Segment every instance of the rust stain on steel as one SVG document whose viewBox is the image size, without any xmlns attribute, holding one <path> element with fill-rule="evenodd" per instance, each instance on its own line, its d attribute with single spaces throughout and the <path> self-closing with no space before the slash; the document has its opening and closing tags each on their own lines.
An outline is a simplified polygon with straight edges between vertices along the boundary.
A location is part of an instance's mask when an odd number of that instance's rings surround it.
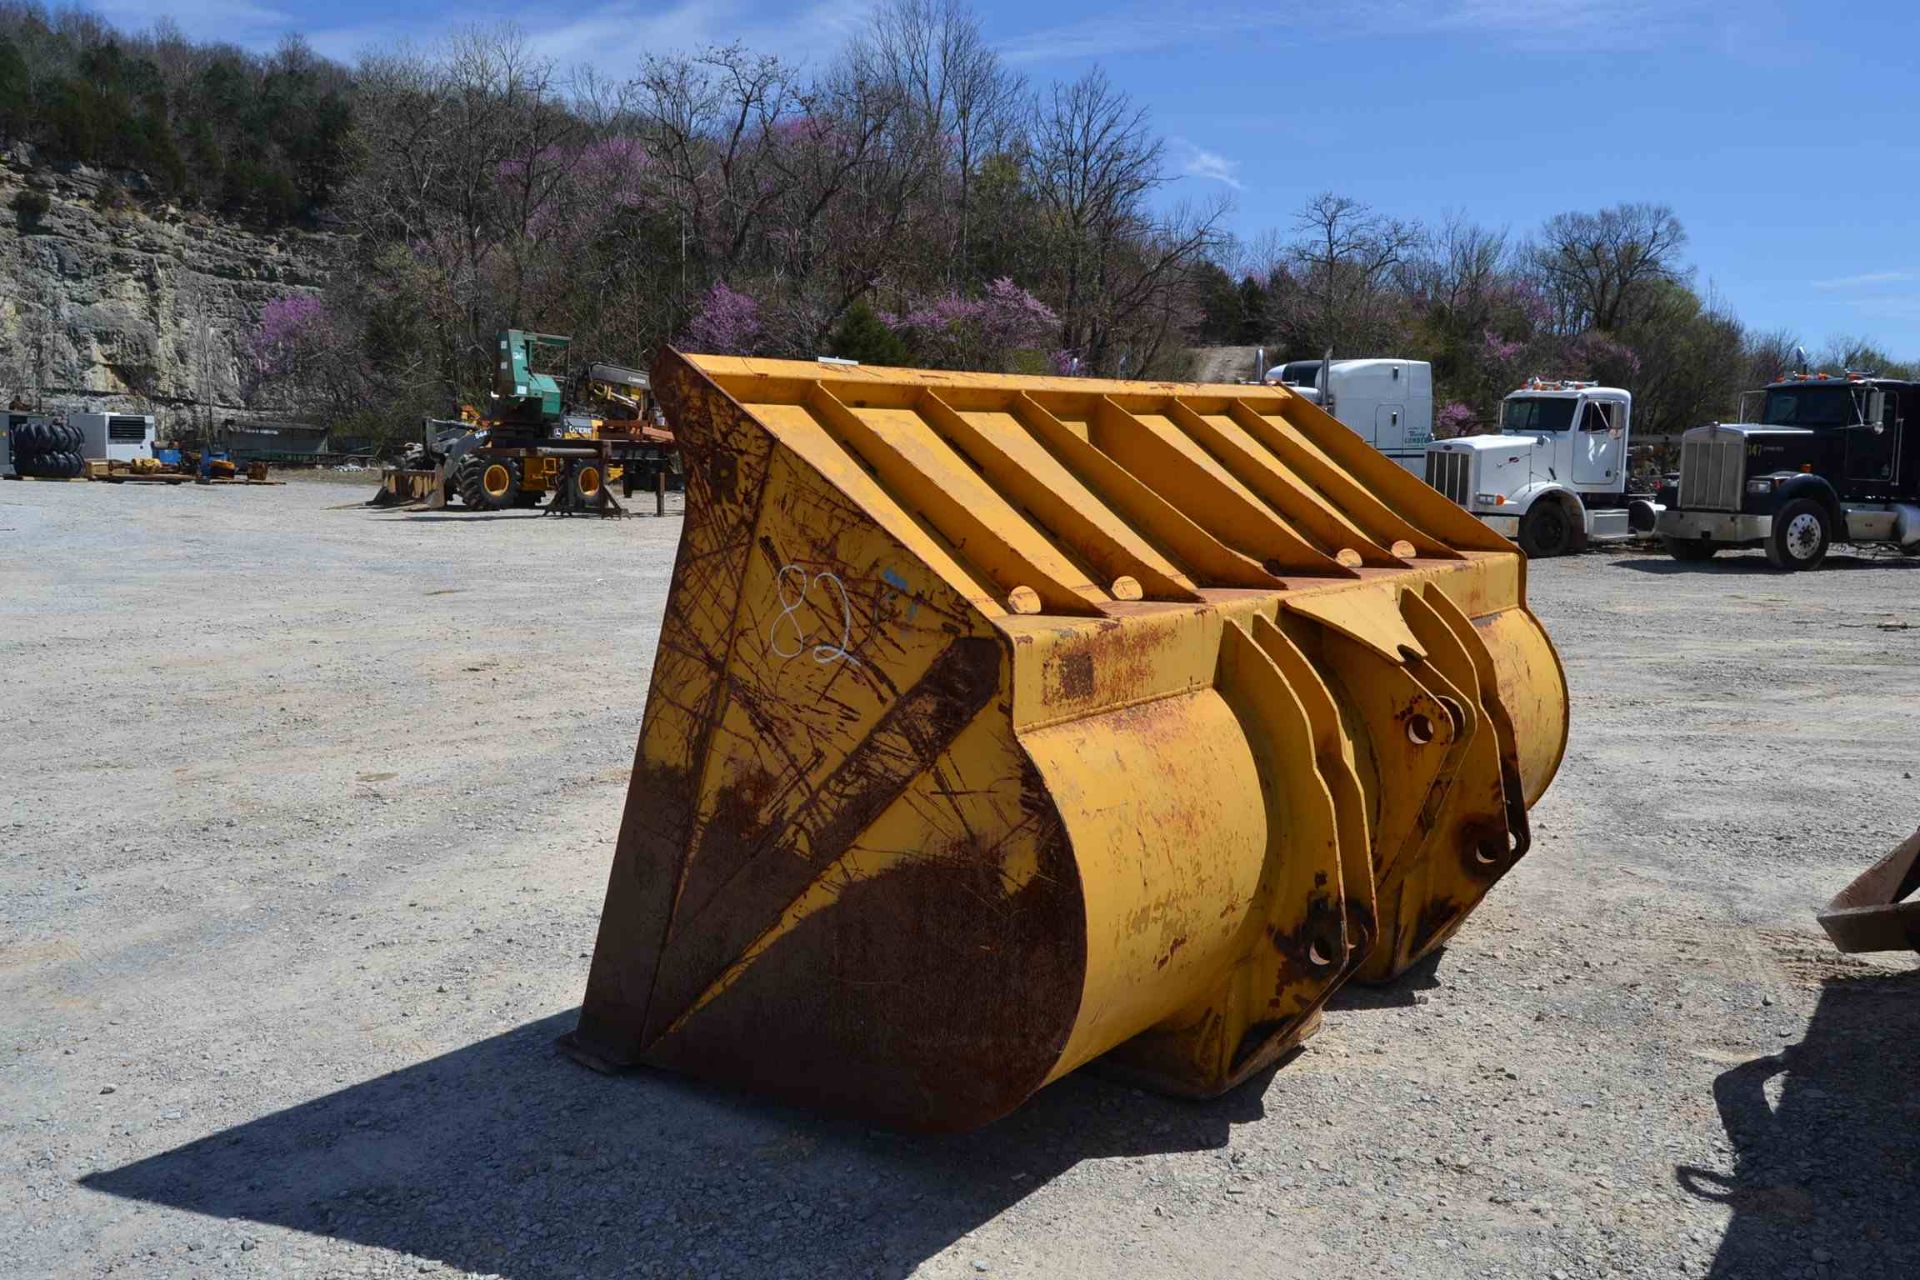
<svg viewBox="0 0 1920 1280">
<path fill-rule="evenodd" d="M 859 1114 L 881 1123 L 919 1130 L 965 1130 L 1004 1114 L 1042 1082 L 1075 1014 L 1085 952 L 1074 863 L 1063 834 L 1056 828 L 1039 840 L 1041 874 L 1007 898 L 996 859 L 959 849 L 846 886 L 836 905 L 784 935 L 725 995 L 694 1014 L 676 1035 L 653 1046 L 648 1061 L 814 1106 Z M 997 902 L 990 930 L 954 904 Z"/>
<path fill-rule="evenodd" d="M 1285 388 L 1203 388 L 835 367 L 666 353 L 653 378 L 688 463 L 686 518 L 575 1045 L 611 1065 L 644 1062 L 912 1129 L 967 1129 L 1002 1116 L 1043 1084 L 1095 1059 L 1171 1093 L 1211 1097 L 1296 1049 L 1342 981 L 1391 977 L 1449 935 L 1530 844 L 1526 806 L 1548 783 L 1565 746 L 1565 686 L 1550 644 L 1524 605 L 1524 569 L 1510 546 Z M 1208 416 L 1224 413 L 1247 428 L 1248 466 L 1272 455 L 1271 485 L 1310 484 L 1346 512 L 1338 530 L 1202 500 L 1219 486 L 1135 474 L 1141 458 L 1209 456 Z M 954 450 L 987 423 L 1008 449 L 982 469 Z M 1291 547 L 1285 579 L 1263 575 L 1246 548 L 1271 556 Z M 1152 432 L 1164 450 L 1133 449 L 1134 432 Z M 1165 414 L 1170 393 L 1206 410 Z"/>
<path fill-rule="evenodd" d="M 1275 978 L 1275 1001 L 1296 985 L 1317 981 L 1346 962 L 1346 945 L 1343 939 L 1346 916 L 1343 901 L 1327 893 L 1315 893 L 1307 899 L 1305 912 L 1297 927 L 1285 933 L 1271 926 L 1268 931 L 1269 941 L 1281 959 Z"/>
<path fill-rule="evenodd" d="M 1409 953 L 1415 956 L 1422 955 L 1433 945 L 1444 938 L 1447 933 L 1463 916 L 1467 908 L 1449 897 L 1438 897 L 1428 900 L 1422 907 L 1412 934 L 1413 944 Z"/>
<path fill-rule="evenodd" d="M 668 367 L 654 384 L 657 395 L 676 408 L 676 420 L 697 426 L 680 444 L 686 467 L 687 506 L 645 712 L 646 722 L 674 728 L 658 737 L 651 756 L 645 738 L 637 750 L 583 1012 L 582 1028 L 611 1060 L 634 1060 L 642 1049 L 645 1012 L 667 934 L 699 802 L 698 763 L 705 758 L 722 689 L 726 655 L 701 640 L 717 614 L 733 612 L 750 549 L 753 519 L 739 497 L 742 476 L 756 505 L 773 443 L 746 428 L 740 407 L 685 367 Z M 747 449 L 725 449 L 727 488 L 712 486 L 717 440 L 743 438 Z"/>
<path fill-rule="evenodd" d="M 1094 696 L 1094 658 L 1090 652 L 1077 652 L 1062 655 L 1058 660 L 1059 688 L 1061 697 L 1068 700 L 1084 700 Z"/>
<path fill-rule="evenodd" d="M 1505 821 L 1504 803 L 1490 812 L 1470 815 L 1462 820 L 1455 829 L 1452 844 L 1459 854 L 1459 864 L 1469 877 L 1487 881 L 1496 880 L 1508 870 L 1514 861 L 1509 852 L 1509 829 Z"/>
<path fill-rule="evenodd" d="M 1348 940 L 1351 955 L 1356 958 L 1363 957 L 1371 951 L 1379 936 L 1377 916 L 1372 899 L 1354 893 L 1343 898 Z"/>
<path fill-rule="evenodd" d="M 1910 900 L 1920 889 L 1920 831 L 1855 879 L 1818 916 L 1819 922 L 1839 950 L 1849 953 L 1902 950 L 1920 951 L 1920 900 Z"/>
<path fill-rule="evenodd" d="M 648 1037 L 656 1036 L 681 1015 L 707 984 L 811 882 L 820 866 L 839 856 L 859 833 L 919 775 L 991 699 L 998 681 L 998 643 L 983 637 L 957 638 L 919 681 L 890 708 L 817 790 L 786 821 L 763 829 L 729 830 L 710 822 L 698 857 L 715 856 L 721 865 L 736 867 L 705 901 L 673 922 L 674 949 L 663 956 L 654 1006 L 648 1017 Z M 711 905 L 724 894 L 725 910 L 717 913 Z"/>
</svg>

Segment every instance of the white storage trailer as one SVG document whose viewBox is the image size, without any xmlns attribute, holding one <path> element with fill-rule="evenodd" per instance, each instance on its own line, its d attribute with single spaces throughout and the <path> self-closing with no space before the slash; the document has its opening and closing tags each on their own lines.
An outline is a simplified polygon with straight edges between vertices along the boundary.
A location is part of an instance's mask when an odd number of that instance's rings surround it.
<svg viewBox="0 0 1920 1280">
<path fill-rule="evenodd" d="M 1431 365 L 1427 362 L 1390 358 L 1290 361 L 1267 370 L 1265 381 L 1282 383 L 1321 406 L 1384 454 L 1417 475 L 1422 472 L 1428 443 L 1432 437 L 1433 405 Z"/>
<path fill-rule="evenodd" d="M 67 422 L 80 430 L 82 437 L 81 453 L 88 459 L 122 462 L 153 457 L 156 429 L 154 416 L 141 414 L 80 412 L 66 415 Z"/>
</svg>

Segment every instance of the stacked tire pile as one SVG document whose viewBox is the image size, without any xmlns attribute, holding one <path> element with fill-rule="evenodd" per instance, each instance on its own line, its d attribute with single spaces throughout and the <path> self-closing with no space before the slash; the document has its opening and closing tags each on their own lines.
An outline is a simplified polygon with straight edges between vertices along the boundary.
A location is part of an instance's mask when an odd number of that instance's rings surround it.
<svg viewBox="0 0 1920 1280">
<path fill-rule="evenodd" d="M 77 478 L 87 473 L 86 459 L 81 451 L 83 438 L 79 428 L 62 423 L 30 422 L 13 427 L 11 434 L 12 458 L 15 471 L 22 477 L 61 479 Z"/>
</svg>

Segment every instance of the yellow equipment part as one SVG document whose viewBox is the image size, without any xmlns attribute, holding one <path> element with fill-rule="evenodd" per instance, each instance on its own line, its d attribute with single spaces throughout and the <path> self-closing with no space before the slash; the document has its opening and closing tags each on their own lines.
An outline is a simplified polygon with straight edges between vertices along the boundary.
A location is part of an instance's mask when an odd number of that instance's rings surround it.
<svg viewBox="0 0 1920 1280">
<path fill-rule="evenodd" d="M 505 462 L 494 461 L 486 464 L 481 473 L 480 483 L 482 488 L 488 497 L 496 501 L 505 500 L 511 493 L 514 486 L 513 472 Z"/>
<path fill-rule="evenodd" d="M 1046 1083 L 1097 1057 L 1178 1094 L 1215 1095 L 1294 1048 L 1343 980 L 1390 978 L 1442 943 L 1529 847 L 1527 812 L 1559 767 L 1568 723 L 1565 683 L 1553 647 L 1524 602 L 1525 563 L 1515 548 L 1288 389 L 972 375 L 668 354 L 652 375 L 687 460 L 686 520 L 574 1051 L 601 1064 L 651 1063 L 910 1128 L 965 1129 L 1001 1116 Z"/>
<path fill-rule="evenodd" d="M 383 470 L 381 490 L 371 499 L 369 505 L 379 507 L 405 505 L 427 501 L 434 489 L 438 476 L 436 471 L 427 469 L 388 468 Z"/>
<path fill-rule="evenodd" d="M 532 455 L 523 459 L 522 488 L 529 491 L 547 492 L 556 486 L 562 466 L 563 459 L 552 456 Z"/>
</svg>

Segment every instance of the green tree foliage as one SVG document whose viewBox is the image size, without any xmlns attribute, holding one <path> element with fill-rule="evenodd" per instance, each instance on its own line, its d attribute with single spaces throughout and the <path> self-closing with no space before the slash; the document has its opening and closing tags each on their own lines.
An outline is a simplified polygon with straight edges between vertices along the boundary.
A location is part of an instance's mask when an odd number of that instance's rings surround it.
<svg viewBox="0 0 1920 1280">
<path fill-rule="evenodd" d="M 79 11 L 50 12 L 36 4 L 0 4 L 0 141 L 30 143 L 46 160 L 137 172 L 154 196 L 254 221 L 276 225 L 314 217 L 332 200 L 349 171 L 353 80 L 348 70 L 318 58 L 296 38 L 265 58 L 228 46 L 191 44 L 162 26 L 147 35 L 127 36 Z"/>
<path fill-rule="evenodd" d="M 831 342 L 831 353 L 838 357 L 881 366 L 903 366 L 909 362 L 908 348 L 901 336 L 883 322 L 870 305 L 863 299 L 854 303 L 848 310 Z"/>
</svg>

